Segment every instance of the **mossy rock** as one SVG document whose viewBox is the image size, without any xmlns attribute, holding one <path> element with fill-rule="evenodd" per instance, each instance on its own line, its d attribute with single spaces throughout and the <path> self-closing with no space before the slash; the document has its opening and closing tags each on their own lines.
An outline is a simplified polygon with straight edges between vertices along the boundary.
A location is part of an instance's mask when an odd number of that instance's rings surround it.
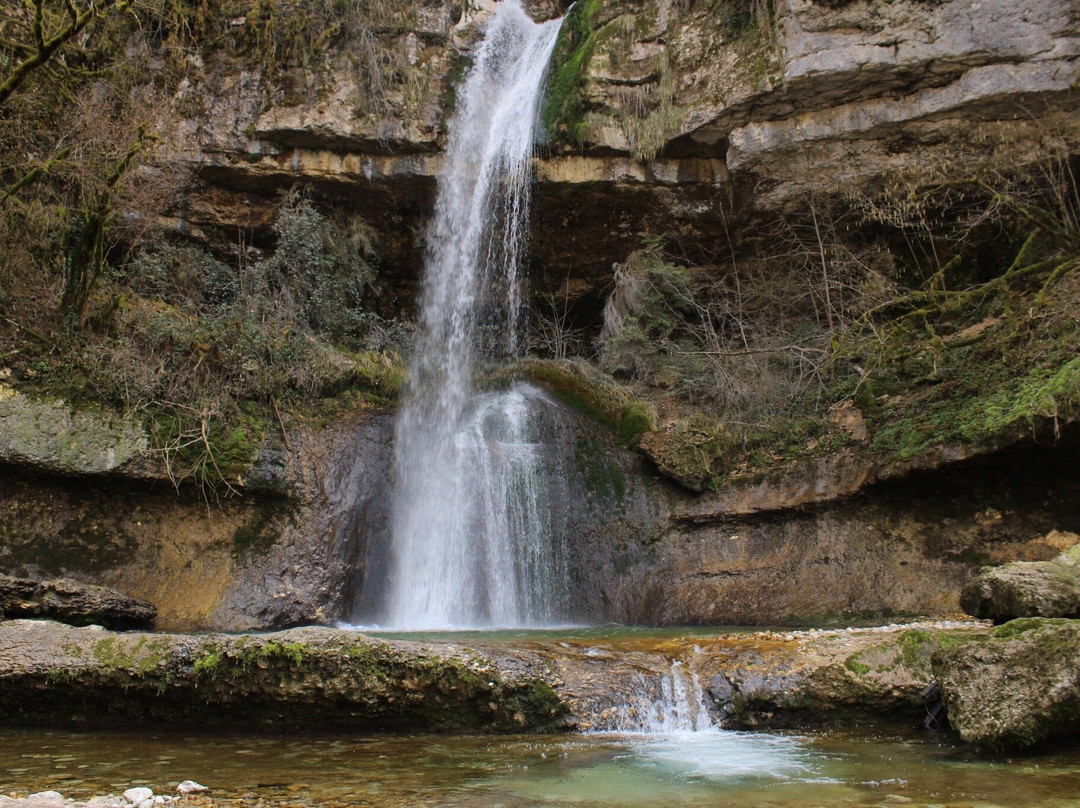
<svg viewBox="0 0 1080 808">
<path fill-rule="evenodd" d="M 932 656 L 932 670 L 944 693 L 950 724 L 965 741 L 993 749 L 1021 748 L 1051 740 L 1071 737 L 1080 732 L 1080 621 L 1033 619 L 1012 621 L 994 630 L 987 639 L 937 649 Z"/>
<path fill-rule="evenodd" d="M 960 601 L 962 609 L 975 617 L 1002 622 L 1024 617 L 1074 617 L 1080 615 L 1080 582 L 1074 569 L 1055 561 L 1038 562 L 1015 562 L 996 568 L 986 568 L 963 589 Z"/>
<path fill-rule="evenodd" d="M 656 408 L 648 402 L 635 397 L 630 390 L 582 363 L 528 359 L 502 369 L 486 381 L 493 385 L 505 385 L 522 378 L 544 387 L 565 404 L 581 414 L 611 429 L 616 435 L 621 446 L 630 449 L 636 448 L 642 435 L 656 427 Z"/>
<path fill-rule="evenodd" d="M 89 632 L 46 621 L 23 620 L 0 623 L 0 713 L 8 724 L 182 729 L 199 727 L 285 731 L 343 729 L 362 731 L 477 731 L 500 732 L 549 731 L 566 728 L 567 705 L 537 673 L 537 666 L 516 658 L 500 662 L 461 647 L 378 641 L 350 632 L 311 627 L 258 635 L 195 635 Z"/>
<path fill-rule="evenodd" d="M 732 467 L 734 443 L 731 434 L 724 425 L 701 414 L 695 414 L 671 428 L 645 434 L 640 440 L 640 448 L 656 465 L 663 474 L 691 490 L 701 492 L 714 487 L 717 479 Z"/>
<path fill-rule="evenodd" d="M 111 472 L 144 457 L 149 447 L 144 426 L 138 419 L 104 411 L 77 410 L 61 399 L 41 399 L 26 395 L 5 384 L 0 384 L 0 460 L 15 463 L 50 473 L 73 474 L 97 474 Z"/>
</svg>

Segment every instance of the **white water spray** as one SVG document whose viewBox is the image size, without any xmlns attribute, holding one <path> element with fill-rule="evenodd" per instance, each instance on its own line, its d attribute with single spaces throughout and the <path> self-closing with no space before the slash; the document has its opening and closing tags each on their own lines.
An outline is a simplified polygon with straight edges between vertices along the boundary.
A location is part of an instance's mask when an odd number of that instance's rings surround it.
<svg viewBox="0 0 1080 808">
<path fill-rule="evenodd" d="M 387 608 L 379 623 L 403 630 L 542 625 L 556 618 L 565 578 L 545 510 L 545 483 L 529 407 L 530 387 L 476 398 L 471 380 L 478 361 L 514 354 L 522 299 L 518 269 L 527 236 L 531 159 L 544 75 L 562 21 L 534 24 L 516 0 L 504 0 L 490 18 L 487 33 L 459 95 L 456 114 L 451 122 L 446 174 L 440 178 L 434 219 L 430 227 L 416 351 L 395 436 L 396 477 Z"/>
<path fill-rule="evenodd" d="M 621 701 L 608 711 L 606 719 L 594 727 L 594 731 L 657 735 L 690 732 L 701 732 L 715 729 L 705 704 L 705 695 L 695 671 L 680 660 L 673 660 L 666 670 L 637 673 L 638 682 L 620 693 Z"/>
</svg>

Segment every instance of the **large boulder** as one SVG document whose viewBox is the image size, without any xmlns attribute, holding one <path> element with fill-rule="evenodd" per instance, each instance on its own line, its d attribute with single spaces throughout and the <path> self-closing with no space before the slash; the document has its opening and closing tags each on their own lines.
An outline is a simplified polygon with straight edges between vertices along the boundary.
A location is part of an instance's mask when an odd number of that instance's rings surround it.
<svg viewBox="0 0 1080 808">
<path fill-rule="evenodd" d="M 110 588 L 82 583 L 74 580 L 62 578 L 43 582 L 0 575 L 0 615 L 9 618 L 21 617 L 48 618 L 78 626 L 95 624 L 114 629 L 152 628 L 157 609 L 151 604 Z"/>
<path fill-rule="evenodd" d="M 931 659 L 932 670 L 943 691 L 950 723 L 965 741 L 986 747 L 1000 749 L 1024 747 L 1049 740 L 1069 737 L 1080 732 L 1080 621 L 1031 618 L 1011 622 L 995 628 L 986 639 L 937 648 Z"/>
<path fill-rule="evenodd" d="M 999 623 L 1022 617 L 1080 617 L 1080 582 L 1075 569 L 1057 561 L 1016 562 L 995 568 L 986 568 L 964 587 L 960 602 L 964 611 L 978 618 L 991 619 Z"/>
</svg>

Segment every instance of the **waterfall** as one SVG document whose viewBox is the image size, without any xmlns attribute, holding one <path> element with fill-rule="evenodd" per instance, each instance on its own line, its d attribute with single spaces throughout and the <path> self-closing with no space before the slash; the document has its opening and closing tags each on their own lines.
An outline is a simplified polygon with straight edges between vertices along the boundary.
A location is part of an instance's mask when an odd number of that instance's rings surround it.
<svg viewBox="0 0 1080 808">
<path fill-rule="evenodd" d="M 621 701 L 604 713 L 604 719 L 593 727 L 593 731 L 657 735 L 688 732 L 701 732 L 714 729 L 705 702 L 705 695 L 695 671 L 680 660 L 673 660 L 666 670 L 638 673 L 634 684 L 619 693 Z"/>
<path fill-rule="evenodd" d="M 387 605 L 378 622 L 399 629 L 543 625 L 556 617 L 559 609 L 560 561 L 545 503 L 547 483 L 528 405 L 537 392 L 522 386 L 502 393 L 477 396 L 471 384 L 474 371 L 483 362 L 507 357 L 516 351 L 522 292 L 518 272 L 527 235 L 531 160 L 545 71 L 562 21 L 534 24 L 517 0 L 503 0 L 491 16 L 485 36 L 459 94 L 456 112 L 450 123 L 446 170 L 439 182 L 435 213 L 427 234 L 427 252 L 416 348 L 395 435 L 395 480 Z"/>
</svg>

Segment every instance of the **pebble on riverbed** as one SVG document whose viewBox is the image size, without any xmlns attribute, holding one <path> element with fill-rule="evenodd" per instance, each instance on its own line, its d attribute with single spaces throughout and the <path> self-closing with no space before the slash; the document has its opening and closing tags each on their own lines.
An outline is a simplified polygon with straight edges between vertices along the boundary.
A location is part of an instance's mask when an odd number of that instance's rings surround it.
<svg viewBox="0 0 1080 808">
<path fill-rule="evenodd" d="M 177 793 L 182 796 L 156 796 L 151 789 L 146 787 L 135 787 L 127 789 L 120 797 L 113 795 L 97 796 L 84 800 L 65 798 L 61 793 L 51 790 L 32 793 L 24 798 L 0 795 L 0 808 L 158 808 L 178 802 L 184 796 L 207 793 L 211 789 L 192 780 L 184 780 L 177 787 Z"/>
</svg>

